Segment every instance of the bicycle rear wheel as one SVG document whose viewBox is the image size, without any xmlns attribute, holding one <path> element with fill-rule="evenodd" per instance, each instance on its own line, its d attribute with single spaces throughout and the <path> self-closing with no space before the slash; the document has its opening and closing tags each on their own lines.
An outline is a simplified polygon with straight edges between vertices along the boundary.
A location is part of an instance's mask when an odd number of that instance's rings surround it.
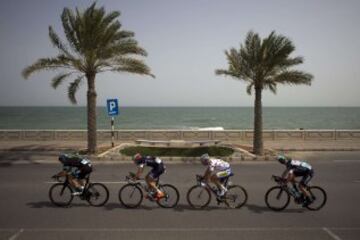
<svg viewBox="0 0 360 240">
<path fill-rule="evenodd" d="M 109 197 L 109 192 L 107 188 L 104 184 L 100 183 L 90 183 L 89 186 L 84 194 L 86 194 L 86 199 L 92 207 L 93 206 L 97 206 L 95 207 L 103 206 L 108 201 Z"/>
<path fill-rule="evenodd" d="M 120 201 L 125 207 L 130 208 L 134 208 L 138 207 L 141 203 L 143 199 L 143 195 L 142 191 L 137 185 L 128 183 L 130 184 L 128 184 L 124 185 L 119 191 L 119 199 Z"/>
<path fill-rule="evenodd" d="M 209 190 L 207 188 L 196 185 L 195 185 L 188 190 L 187 196 L 187 200 L 190 206 L 194 208 L 204 208 L 209 205 L 209 204 L 211 200 L 211 194 Z"/>
<path fill-rule="evenodd" d="M 289 205 L 290 199 L 290 195 L 279 186 L 276 186 L 272 187 L 266 192 L 265 197 L 265 201 L 267 206 L 271 209 L 275 211 L 280 211 L 284 209 Z"/>
<path fill-rule="evenodd" d="M 165 185 L 159 185 L 159 189 L 165 194 L 165 197 L 162 198 L 157 201 L 157 203 L 160 207 L 167 208 L 174 208 L 178 204 L 179 198 L 179 193 L 177 189 L 173 185 L 167 184 L 163 184 Z"/>
<path fill-rule="evenodd" d="M 313 202 L 307 206 L 305 207 L 308 209 L 314 211 L 320 210 L 326 203 L 327 199 L 327 195 L 324 189 L 318 186 L 311 186 L 309 189 L 310 194 Z"/>
<path fill-rule="evenodd" d="M 247 191 L 242 187 L 238 185 L 228 186 L 228 190 L 224 196 L 224 201 L 227 206 L 231 208 L 240 208 L 246 203 L 248 198 Z"/>
<path fill-rule="evenodd" d="M 51 202 L 55 205 L 60 207 L 64 207 L 69 206 L 73 199 L 72 191 L 71 190 L 69 186 L 62 183 L 57 183 L 53 185 L 52 186 L 49 190 L 49 197 Z"/>
</svg>

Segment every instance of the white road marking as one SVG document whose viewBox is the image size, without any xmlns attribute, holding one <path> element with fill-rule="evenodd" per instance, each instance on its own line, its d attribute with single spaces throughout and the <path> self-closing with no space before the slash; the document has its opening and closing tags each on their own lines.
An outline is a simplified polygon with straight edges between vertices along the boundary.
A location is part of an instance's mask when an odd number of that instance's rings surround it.
<svg viewBox="0 0 360 240">
<path fill-rule="evenodd" d="M 360 160 L 333 160 L 333 162 L 338 163 L 360 163 Z"/>
<path fill-rule="evenodd" d="M 297 231 L 320 231 L 322 230 L 329 234 L 332 238 L 338 240 L 342 240 L 338 236 L 331 232 L 328 228 L 310 227 L 289 228 L 275 227 L 266 228 L 256 227 L 247 227 L 242 228 L 94 228 L 35 228 L 21 229 L 15 234 L 11 237 L 15 236 L 15 238 L 9 238 L 12 240 L 16 239 L 20 233 L 25 232 L 62 232 L 81 232 L 85 231 L 92 232 L 145 232 L 184 232 L 191 231 L 208 232 L 206 231 L 215 232 L 220 232 L 243 231 Z M 351 228 L 343 227 L 335 227 L 331 229 L 338 230 L 351 231 L 360 230 L 360 227 Z M 0 231 L 13 231 L 16 229 L 0 229 Z"/>
<path fill-rule="evenodd" d="M 7 239 L 9 240 L 14 240 L 18 238 L 20 234 L 25 230 L 23 229 L 18 230 L 15 234 L 14 234 Z"/>
<path fill-rule="evenodd" d="M 334 233 L 329 229 L 325 227 L 322 228 L 332 239 L 337 240 L 342 240 L 339 236 Z"/>
</svg>

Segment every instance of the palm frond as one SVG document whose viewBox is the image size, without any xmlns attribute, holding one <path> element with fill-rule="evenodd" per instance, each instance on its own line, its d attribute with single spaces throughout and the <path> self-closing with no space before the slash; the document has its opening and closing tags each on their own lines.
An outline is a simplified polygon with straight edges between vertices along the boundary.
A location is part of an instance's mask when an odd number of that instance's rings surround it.
<svg viewBox="0 0 360 240">
<path fill-rule="evenodd" d="M 133 55 L 147 56 L 147 54 L 146 50 L 138 46 L 136 41 L 131 39 L 128 40 L 128 41 L 120 43 L 110 46 L 106 48 L 101 48 L 97 54 L 98 59 L 107 59 L 120 56 Z"/>
<path fill-rule="evenodd" d="M 230 77 L 238 79 L 240 77 L 237 75 L 238 74 L 229 70 L 221 69 L 217 69 L 216 71 L 215 69 L 215 74 L 217 75 L 221 75 L 230 76 Z"/>
<path fill-rule="evenodd" d="M 68 97 L 72 104 L 76 104 L 77 102 L 75 95 L 80 86 L 82 80 L 84 76 L 81 76 L 79 77 L 72 82 L 70 84 L 68 88 Z"/>
<path fill-rule="evenodd" d="M 57 75 L 52 79 L 52 83 L 51 84 L 54 89 L 56 89 L 66 78 L 70 76 L 73 72 L 68 72 L 70 73 L 61 73 Z"/>
<path fill-rule="evenodd" d="M 68 42 L 74 51 L 81 53 L 81 49 L 78 37 L 76 33 L 74 28 L 75 24 L 75 17 L 73 13 L 70 9 L 66 8 L 65 7 L 61 15 L 61 19 L 65 35 Z"/>
<path fill-rule="evenodd" d="M 102 21 L 103 26 L 107 26 L 108 25 L 112 22 L 117 18 L 120 16 L 120 12 L 118 11 L 113 11 L 109 13 L 105 16 L 104 17 Z"/>
<path fill-rule="evenodd" d="M 306 85 L 311 85 L 311 80 L 312 82 L 313 77 L 311 74 L 300 71 L 294 70 L 288 70 L 278 74 L 278 75 L 274 77 L 273 82 L 277 83 L 293 85 L 305 84 Z"/>
<path fill-rule="evenodd" d="M 150 69 L 142 60 L 131 58 L 124 58 L 123 57 L 115 59 L 116 66 L 114 63 L 114 67 L 111 68 L 111 71 L 121 72 L 125 72 L 143 75 L 148 75 L 154 78 L 155 78 L 155 75 L 152 74 Z"/>
<path fill-rule="evenodd" d="M 252 94 L 252 90 L 254 86 L 254 83 L 250 83 L 249 85 L 248 83 L 246 90 L 248 95 L 251 95 Z"/>
<path fill-rule="evenodd" d="M 272 93 L 275 94 L 277 93 L 277 87 L 276 83 L 272 83 L 265 86 L 268 88 L 269 88 Z"/>
<path fill-rule="evenodd" d="M 62 68 L 72 68 L 71 63 L 71 59 L 70 59 L 63 55 L 60 55 L 55 58 L 43 58 L 39 59 L 33 64 L 25 68 L 22 72 L 23 77 L 26 79 L 32 74 L 39 71 L 48 70 L 52 70 Z"/>
<path fill-rule="evenodd" d="M 57 34 L 55 32 L 51 26 L 49 26 L 49 37 L 53 45 L 54 46 L 59 49 L 61 54 L 63 54 L 69 57 L 69 58 L 73 58 L 73 57 L 68 50 L 66 46 L 61 40 Z"/>
</svg>

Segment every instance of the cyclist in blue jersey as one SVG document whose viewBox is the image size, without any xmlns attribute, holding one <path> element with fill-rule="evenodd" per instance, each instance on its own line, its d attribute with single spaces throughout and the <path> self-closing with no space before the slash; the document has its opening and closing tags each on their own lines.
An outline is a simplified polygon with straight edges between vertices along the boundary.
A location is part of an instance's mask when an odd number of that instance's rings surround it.
<svg viewBox="0 0 360 240">
<path fill-rule="evenodd" d="M 163 162 L 160 158 L 151 156 L 143 156 L 139 153 L 137 153 L 133 158 L 134 162 L 138 167 L 137 174 L 136 172 L 135 179 L 139 179 L 141 175 L 143 172 L 145 166 L 147 166 L 151 168 L 150 172 L 146 175 L 145 180 L 149 188 L 154 190 L 153 192 L 157 194 L 154 196 L 149 196 L 152 198 L 159 199 L 163 197 L 164 197 L 164 193 L 158 188 L 156 182 L 159 177 L 165 172 L 165 167 Z M 151 194 L 151 191 L 148 192 Z"/>
<path fill-rule="evenodd" d="M 286 179 L 287 181 L 288 182 L 295 183 L 295 178 L 297 177 L 301 177 L 301 179 L 299 183 L 299 187 L 301 191 L 304 195 L 305 196 L 305 200 L 303 204 L 303 206 L 307 206 L 311 203 L 310 194 L 307 189 L 307 185 L 313 177 L 314 175 L 314 171 L 311 165 L 303 161 L 295 160 L 293 160 L 284 156 L 278 156 L 277 159 L 280 163 L 286 166 L 286 169 L 282 175 L 282 177 Z"/>
</svg>

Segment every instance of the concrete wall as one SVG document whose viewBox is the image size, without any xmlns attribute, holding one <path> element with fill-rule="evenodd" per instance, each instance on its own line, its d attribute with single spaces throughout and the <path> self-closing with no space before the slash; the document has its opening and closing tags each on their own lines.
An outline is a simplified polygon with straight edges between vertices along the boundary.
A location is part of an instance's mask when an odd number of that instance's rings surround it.
<svg viewBox="0 0 360 240">
<path fill-rule="evenodd" d="M 213 131 L 174 130 L 119 130 L 115 132 L 115 140 L 134 140 L 138 139 L 157 140 L 215 140 L 250 141 L 253 137 L 253 130 L 235 130 Z M 265 130 L 263 133 L 264 140 L 356 140 L 360 140 L 360 130 Z M 0 130 L 0 141 L 48 141 L 55 140 L 59 141 L 82 140 L 86 140 L 87 134 L 86 130 Z M 110 139 L 111 135 L 110 131 L 104 130 L 98 130 L 98 139 L 103 140 Z"/>
</svg>

